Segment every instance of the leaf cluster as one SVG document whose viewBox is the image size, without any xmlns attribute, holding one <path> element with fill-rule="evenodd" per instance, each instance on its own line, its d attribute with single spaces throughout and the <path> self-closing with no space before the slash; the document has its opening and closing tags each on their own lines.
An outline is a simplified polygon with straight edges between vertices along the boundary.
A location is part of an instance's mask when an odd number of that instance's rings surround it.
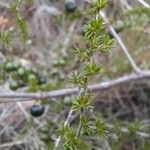
<svg viewBox="0 0 150 150">
<path fill-rule="evenodd" d="M 83 141 L 78 138 L 77 139 L 76 133 L 73 128 L 72 129 L 69 125 L 65 125 L 63 122 L 60 127 L 59 133 L 64 147 L 64 150 L 76 150 L 80 149 L 87 150 L 89 149 L 88 145 L 86 145 Z"/>
<path fill-rule="evenodd" d="M 14 34 L 13 33 L 12 31 L 6 30 L 1 30 L 0 33 L 0 43 L 5 47 L 10 44 L 13 39 Z"/>
<path fill-rule="evenodd" d="M 92 100 L 92 96 L 90 92 L 89 94 L 85 95 L 77 96 L 73 102 L 73 106 L 72 107 L 74 111 L 80 111 L 81 109 L 85 109 L 94 108 L 91 106 Z"/>
</svg>

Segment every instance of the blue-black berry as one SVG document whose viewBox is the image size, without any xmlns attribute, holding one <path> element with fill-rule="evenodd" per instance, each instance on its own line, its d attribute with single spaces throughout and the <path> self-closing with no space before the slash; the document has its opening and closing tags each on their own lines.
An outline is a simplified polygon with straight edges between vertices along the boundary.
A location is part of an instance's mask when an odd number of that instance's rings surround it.
<svg viewBox="0 0 150 150">
<path fill-rule="evenodd" d="M 44 113 L 45 109 L 46 108 L 42 105 L 34 105 L 30 108 L 30 112 L 33 117 L 39 117 Z"/>
<path fill-rule="evenodd" d="M 77 4 L 75 0 L 66 0 L 65 4 L 65 8 L 68 13 L 72 13 L 76 10 L 77 6 Z"/>
</svg>

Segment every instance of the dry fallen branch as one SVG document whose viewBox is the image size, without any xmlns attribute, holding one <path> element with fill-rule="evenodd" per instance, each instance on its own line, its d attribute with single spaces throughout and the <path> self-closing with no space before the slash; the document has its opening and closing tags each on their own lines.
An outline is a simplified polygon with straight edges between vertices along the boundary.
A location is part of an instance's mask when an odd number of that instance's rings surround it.
<svg viewBox="0 0 150 150">
<path fill-rule="evenodd" d="M 150 5 L 146 2 L 143 0 L 137 0 L 145 7 L 150 8 Z"/>
<path fill-rule="evenodd" d="M 55 91 L 46 92 L 28 93 L 14 92 L 0 93 L 0 103 L 6 103 L 20 101 L 28 101 L 41 99 L 52 98 L 60 97 L 65 96 L 76 94 L 79 92 L 78 88 L 66 88 L 68 89 L 53 90 Z M 91 85 L 87 88 L 93 92 L 94 92 L 111 88 L 112 87 L 122 84 L 124 84 L 131 81 L 143 79 L 150 78 L 150 72 L 144 72 L 141 74 L 134 74 L 126 75 L 117 79 L 113 80 L 112 80 L 105 82 L 99 84 Z"/>
<path fill-rule="evenodd" d="M 70 122 L 70 118 L 72 117 L 73 109 L 70 109 L 70 110 L 66 119 L 64 123 L 65 126 L 69 124 Z M 54 150 L 56 150 L 59 145 L 60 139 L 61 141 L 60 137 L 59 135 L 59 137 L 55 139 L 55 143 Z"/>
<path fill-rule="evenodd" d="M 109 24 L 109 21 L 107 17 L 104 12 L 100 11 L 100 14 L 104 20 L 104 21 L 106 24 L 111 33 L 115 38 L 119 44 L 122 49 L 122 50 L 126 56 L 129 62 L 132 67 L 133 70 L 137 73 L 142 73 L 143 71 L 137 66 L 135 62 L 132 58 L 129 52 L 129 51 L 125 45 L 122 40 L 116 32 L 114 28 Z"/>
<path fill-rule="evenodd" d="M 0 6 L 4 7 L 8 9 L 9 8 L 9 4 L 8 4 L 5 2 L 1 1 L 0 4 Z"/>
<path fill-rule="evenodd" d="M 28 143 L 26 140 L 24 141 L 16 141 L 8 143 L 2 144 L 0 144 L 0 148 L 4 148 L 3 149 L 7 147 L 11 147 L 16 145 L 20 145 L 23 144 Z"/>
</svg>

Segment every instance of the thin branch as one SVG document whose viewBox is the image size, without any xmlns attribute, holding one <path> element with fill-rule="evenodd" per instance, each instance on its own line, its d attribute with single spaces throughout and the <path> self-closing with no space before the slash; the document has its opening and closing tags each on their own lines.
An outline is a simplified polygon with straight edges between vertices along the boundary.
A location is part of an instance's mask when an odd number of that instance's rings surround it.
<svg viewBox="0 0 150 150">
<path fill-rule="evenodd" d="M 28 143 L 25 139 L 24 141 L 16 141 L 8 143 L 0 144 L 0 148 L 2 148 L 11 147 L 15 145 L 19 145 L 23 144 Z"/>
<path fill-rule="evenodd" d="M 79 118 L 79 124 L 77 130 L 76 136 L 79 137 L 82 129 L 82 125 L 81 120 L 84 115 L 83 112 L 85 110 L 81 109 L 80 111 Z"/>
<path fill-rule="evenodd" d="M 73 109 L 71 109 L 68 114 L 67 118 L 64 124 L 65 126 L 69 124 L 70 122 L 71 116 L 72 118 Z M 60 135 L 55 141 L 55 143 L 54 150 L 56 150 L 59 145 L 60 141 Z"/>
<path fill-rule="evenodd" d="M 53 90 L 55 91 L 45 92 L 29 93 L 23 92 L 25 93 L 18 92 L 0 93 L 0 99 L 4 99 L 2 100 L 0 100 L 0 103 L 6 103 L 20 101 L 30 101 L 34 99 L 34 100 L 43 99 L 43 100 L 47 98 L 53 98 L 65 96 L 73 95 L 78 93 L 79 92 L 78 88 L 65 88 L 67 89 Z M 88 88 L 91 92 L 97 92 L 95 91 L 105 90 L 112 87 L 119 85 L 136 80 L 144 79 L 149 78 L 150 78 L 150 72 L 143 72 L 143 74 L 134 74 L 126 75 L 117 79 L 108 81 L 106 82 L 101 83 L 92 85 L 89 85 Z"/>
<path fill-rule="evenodd" d="M 104 21 L 106 24 L 111 33 L 115 38 L 121 47 L 126 56 L 130 63 L 133 69 L 136 73 L 141 73 L 142 71 L 136 64 L 134 60 L 132 58 L 129 52 L 129 51 L 125 45 L 120 37 L 116 32 L 114 28 L 111 26 L 107 17 L 103 11 L 100 11 L 100 13 L 101 17 L 105 20 Z"/>
<path fill-rule="evenodd" d="M 5 2 L 1 1 L 0 4 L 2 7 L 9 8 L 9 5 Z"/>
<path fill-rule="evenodd" d="M 76 94 L 79 92 L 78 88 L 66 88 L 68 89 L 53 90 L 55 91 L 46 92 L 28 93 L 14 92 L 0 93 L 0 98 L 0 103 L 6 103 L 20 101 L 28 101 L 42 99 L 40 100 L 44 99 L 43 100 L 47 98 L 54 98 L 58 97 L 67 96 L 71 95 Z M 99 91 L 101 90 L 105 90 L 118 85 L 124 84 L 131 81 L 143 79 L 150 78 L 150 72 L 144 72 L 141 74 L 134 74 L 126 75 L 117 79 L 97 84 L 91 85 L 88 86 L 88 89 L 93 92 Z"/>
<path fill-rule="evenodd" d="M 133 8 L 128 4 L 128 2 L 126 0 L 121 0 L 122 4 L 126 6 L 125 7 L 129 10 Z"/>
<path fill-rule="evenodd" d="M 148 8 L 150 8 L 150 5 L 146 2 L 143 0 L 138 0 L 142 5 Z"/>
<path fill-rule="evenodd" d="M 76 19 L 71 25 L 69 29 L 69 32 L 67 36 L 64 41 L 63 48 L 61 50 L 62 54 L 66 54 L 66 50 L 69 43 L 74 30 L 76 23 Z"/>
<path fill-rule="evenodd" d="M 44 12 L 46 12 L 52 15 L 60 15 L 61 13 L 58 9 L 52 6 L 44 5 L 43 5 L 39 7 L 35 14 L 35 17 L 39 16 Z"/>
</svg>

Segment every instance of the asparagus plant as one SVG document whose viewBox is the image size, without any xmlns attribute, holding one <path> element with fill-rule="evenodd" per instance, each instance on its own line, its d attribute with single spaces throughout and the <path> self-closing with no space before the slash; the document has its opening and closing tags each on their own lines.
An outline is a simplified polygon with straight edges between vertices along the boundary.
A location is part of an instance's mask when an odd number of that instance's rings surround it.
<svg viewBox="0 0 150 150">
<path fill-rule="evenodd" d="M 63 145 L 64 149 L 68 150 L 81 149 L 89 149 L 89 145 L 85 143 L 83 139 L 84 135 L 91 135 L 102 136 L 106 137 L 106 127 L 104 121 L 100 119 L 96 120 L 95 120 L 93 124 L 91 121 L 93 110 L 92 102 L 93 96 L 92 92 L 88 90 L 88 84 L 91 78 L 96 77 L 94 76 L 100 75 L 103 70 L 102 66 L 101 66 L 94 60 L 92 56 L 97 52 L 101 54 L 109 52 L 113 44 L 113 40 L 104 32 L 104 23 L 102 18 L 100 17 L 99 12 L 102 9 L 107 5 L 107 1 L 105 0 L 93 0 L 92 5 L 90 9 L 90 13 L 93 19 L 89 20 L 88 24 L 84 26 L 84 33 L 83 37 L 86 47 L 83 47 L 79 48 L 75 46 L 73 51 L 82 65 L 80 71 L 75 71 L 71 77 L 71 81 L 74 85 L 78 87 L 79 91 L 79 93 L 75 98 L 73 101 L 72 111 L 78 114 L 79 116 L 78 126 L 76 130 L 68 124 L 61 124 L 60 133 L 61 140 Z"/>
</svg>

